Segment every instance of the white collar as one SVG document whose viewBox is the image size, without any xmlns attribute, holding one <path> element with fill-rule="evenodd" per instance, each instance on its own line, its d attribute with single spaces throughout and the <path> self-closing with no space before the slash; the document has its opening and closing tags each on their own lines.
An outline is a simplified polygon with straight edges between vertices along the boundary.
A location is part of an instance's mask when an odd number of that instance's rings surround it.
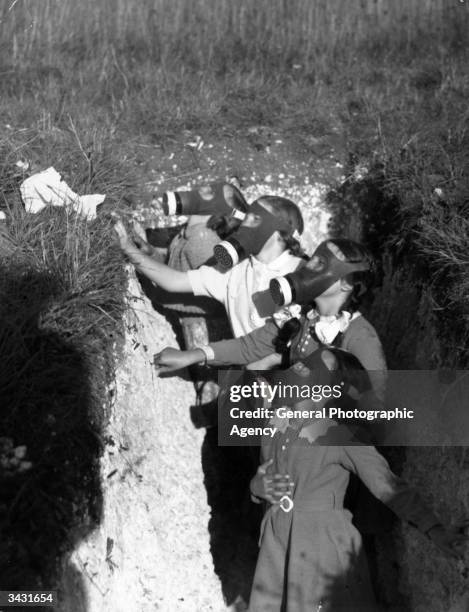
<svg viewBox="0 0 469 612">
<path fill-rule="evenodd" d="M 259 261 L 256 257 L 251 255 L 249 258 L 252 266 L 263 266 L 274 272 L 277 272 L 281 274 L 288 273 L 285 268 L 288 268 L 288 271 L 293 271 L 298 265 L 301 259 L 291 254 L 287 248 L 274 260 L 270 262 L 266 263 Z"/>
<path fill-rule="evenodd" d="M 326 345 L 331 345 L 339 334 L 345 332 L 353 319 L 351 314 L 347 311 L 344 310 L 337 315 L 325 316 L 321 316 L 315 310 L 312 315 L 313 319 L 310 319 L 310 328 L 314 326 L 314 331 L 321 344 Z M 311 312 L 307 314 L 311 316 Z"/>
<path fill-rule="evenodd" d="M 329 322 L 332 322 L 339 319 L 341 316 L 341 314 L 335 315 L 320 315 L 315 308 L 314 308 L 306 313 L 306 318 L 311 321 L 314 320 Z M 342 311 L 347 313 L 350 317 L 350 322 L 363 315 L 358 311 L 354 312 L 352 316 L 346 311 Z"/>
</svg>

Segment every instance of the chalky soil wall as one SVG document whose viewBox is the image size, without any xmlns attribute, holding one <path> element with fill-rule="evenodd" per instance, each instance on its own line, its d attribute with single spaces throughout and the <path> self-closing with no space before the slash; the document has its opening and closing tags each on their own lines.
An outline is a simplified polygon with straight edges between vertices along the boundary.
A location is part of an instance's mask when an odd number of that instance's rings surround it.
<svg viewBox="0 0 469 612">
<path fill-rule="evenodd" d="M 177 346 L 171 327 L 164 317 L 155 312 L 142 290 L 133 272 L 129 270 L 129 306 L 126 317 L 126 339 L 123 353 L 116 373 L 115 398 L 106 437 L 107 444 L 102 461 L 103 515 L 100 527 L 73 552 L 63 582 L 63 612 L 147 612 L 158 610 L 166 612 L 226 611 L 210 552 L 208 528 L 209 512 L 204 485 L 200 453 L 205 430 L 195 429 L 190 420 L 189 407 L 195 400 L 194 386 L 182 377 L 157 378 L 152 367 L 152 356 L 165 345 Z"/>
</svg>

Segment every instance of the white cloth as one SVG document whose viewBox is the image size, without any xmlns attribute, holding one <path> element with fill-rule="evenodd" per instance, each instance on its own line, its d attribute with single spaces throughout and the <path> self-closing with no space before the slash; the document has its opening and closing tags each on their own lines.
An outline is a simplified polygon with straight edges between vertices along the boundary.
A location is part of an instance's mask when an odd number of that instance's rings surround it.
<svg viewBox="0 0 469 612">
<path fill-rule="evenodd" d="M 325 345 L 331 345 L 332 343 L 339 333 L 344 333 L 350 325 L 350 322 L 359 316 L 361 316 L 359 312 L 355 312 L 352 316 L 348 311 L 343 311 L 338 315 L 324 316 L 326 315 L 321 315 L 314 309 L 307 313 L 307 317 L 311 322 L 317 337 L 320 342 Z"/>
<path fill-rule="evenodd" d="M 301 305 L 293 303 L 288 306 L 282 308 L 273 314 L 273 319 L 277 326 L 281 329 L 285 323 L 293 318 L 300 319 L 302 310 Z"/>
<path fill-rule="evenodd" d="M 101 194 L 85 195 L 81 196 L 72 191 L 66 182 L 62 180 L 61 176 L 53 167 L 49 167 L 48 169 L 39 173 L 35 174 L 23 181 L 20 187 L 21 196 L 25 205 L 25 210 L 30 213 L 34 214 L 39 212 L 47 206 L 68 206 L 77 213 L 83 216 L 89 220 L 96 218 L 96 212 L 97 206 L 103 202 L 106 196 Z"/>
<path fill-rule="evenodd" d="M 279 257 L 272 262 L 264 264 L 252 256 L 244 260 L 226 272 L 210 266 L 202 266 L 198 269 L 189 271 L 187 273 L 194 295 L 211 297 L 224 304 L 235 337 L 241 337 L 262 326 L 269 317 L 275 312 L 277 308 L 270 294 L 269 288 L 270 280 L 278 276 L 282 276 L 294 271 L 302 260 L 285 250 Z"/>
</svg>

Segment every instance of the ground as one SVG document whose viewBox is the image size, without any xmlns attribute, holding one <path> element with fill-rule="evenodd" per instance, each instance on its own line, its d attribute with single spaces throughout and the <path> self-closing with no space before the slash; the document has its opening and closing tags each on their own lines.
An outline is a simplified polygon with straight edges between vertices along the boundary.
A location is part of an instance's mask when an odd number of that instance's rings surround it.
<svg viewBox="0 0 469 612">
<path fill-rule="evenodd" d="M 285 134 L 277 133 L 265 126 L 249 127 L 235 134 L 202 136 L 196 133 L 186 132 L 182 138 L 164 145 L 141 143 L 135 143 L 137 152 L 136 159 L 143 185 L 148 192 L 189 186 L 207 181 L 238 177 L 249 198 L 249 188 L 262 185 L 261 191 L 266 193 L 272 189 L 301 204 L 303 208 L 308 209 L 308 199 L 315 185 L 335 186 L 344 178 L 345 150 L 340 145 L 340 137 L 335 134 L 315 140 L 311 137 L 311 146 L 306 146 Z"/>
</svg>

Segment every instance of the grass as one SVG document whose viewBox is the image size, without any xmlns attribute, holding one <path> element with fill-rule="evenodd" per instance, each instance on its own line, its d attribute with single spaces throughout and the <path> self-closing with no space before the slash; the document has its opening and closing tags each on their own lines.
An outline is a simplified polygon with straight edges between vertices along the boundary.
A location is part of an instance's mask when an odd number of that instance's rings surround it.
<svg viewBox="0 0 469 612">
<path fill-rule="evenodd" d="M 331 139 L 338 129 L 344 136 L 349 181 L 330 198 L 336 203 L 336 230 L 362 236 L 382 259 L 383 281 L 372 314 L 384 339 L 391 366 L 467 366 L 469 276 L 467 272 L 468 146 L 467 3 L 393 2 L 389 14 L 363 14 L 359 4 L 316 0 L 244 0 L 238 3 L 221 0 L 96 1 L 12 0 L 0 9 L 0 208 L 8 213 L 9 239 L 0 239 L 1 344 L 2 354 L 0 433 L 27 447 L 34 469 L 4 482 L 0 499 L 0 527 L 5 545 L 0 556 L 4 585 L 50 585 L 56 578 L 55 560 L 99 520 L 101 498 L 96 466 L 102 449 L 102 428 L 113 366 L 111 353 L 121 334 L 125 279 L 120 256 L 112 245 L 110 210 L 127 210 L 142 194 L 136 164 L 136 142 L 165 145 L 180 141 L 185 130 L 228 140 L 241 139 L 249 126 L 271 126 L 302 146 L 305 156 L 315 154 L 311 136 Z M 28 174 L 54 165 L 76 192 L 109 194 L 102 214 L 90 226 L 58 210 L 31 217 L 22 212 L 17 188 L 26 175 L 15 163 L 21 160 L 31 165 Z M 361 167 L 369 172 L 363 181 L 351 180 Z M 415 326 L 415 312 L 423 325 Z"/>
<path fill-rule="evenodd" d="M 122 199 L 122 182 L 127 172 L 113 156 L 96 157 L 92 175 L 75 138 L 56 138 L 53 132 L 45 136 L 27 131 L 11 132 L 1 143 L 5 161 L 2 170 L 3 205 L 8 215 L 8 239 L 0 242 L 0 277 L 1 313 L 0 340 L 2 367 L 0 371 L 1 434 L 12 441 L 14 446 L 25 445 L 33 468 L 21 473 L 1 473 L 0 514 L 1 548 L 0 552 L 1 584 L 6 588 L 43 588 L 54 583 L 59 561 L 65 552 L 100 520 L 101 494 L 98 463 L 104 444 L 103 429 L 110 403 L 109 386 L 113 379 L 114 363 L 113 349 L 118 349 L 122 337 L 125 278 L 122 258 L 112 241 L 112 220 L 105 210 L 96 221 L 89 223 L 62 209 L 47 209 L 35 216 L 27 215 L 18 202 L 17 183 L 23 178 L 11 161 L 25 150 L 31 140 L 39 147 L 39 140 L 44 137 L 48 146 L 43 149 L 44 163 L 66 168 L 79 190 L 98 189 L 111 194 L 109 208 L 113 207 L 113 194 Z"/>
<path fill-rule="evenodd" d="M 469 85 L 466 66 L 468 55 L 463 43 L 453 39 L 447 46 L 431 45 L 426 48 L 424 39 L 420 51 L 415 46 L 413 55 L 378 55 L 378 62 L 368 61 L 361 74 L 350 80 L 349 91 L 345 96 L 346 108 L 341 110 L 349 155 L 350 180 L 329 197 L 336 211 L 335 232 L 361 235 L 378 257 L 386 263 L 384 293 L 391 294 L 386 285 L 393 287 L 407 285 L 410 293 L 418 289 L 420 295 L 412 300 L 414 308 L 397 317 L 401 324 L 395 325 L 395 336 L 408 337 L 404 330 L 405 322 L 419 310 L 424 321 L 431 318 L 440 345 L 423 359 L 415 354 L 426 339 L 414 337 L 414 357 L 406 362 L 409 367 L 466 367 L 469 362 L 465 348 L 469 338 L 467 256 L 466 247 L 469 176 L 468 170 L 469 152 L 469 113 L 466 101 Z M 394 358 L 393 350 L 388 350 L 392 365 L 397 368 L 402 358 L 401 352 Z M 383 308 L 381 304 L 373 314 L 379 323 Z M 386 339 L 386 320 L 381 330 Z M 359 173 L 360 180 L 352 180 Z"/>
</svg>

